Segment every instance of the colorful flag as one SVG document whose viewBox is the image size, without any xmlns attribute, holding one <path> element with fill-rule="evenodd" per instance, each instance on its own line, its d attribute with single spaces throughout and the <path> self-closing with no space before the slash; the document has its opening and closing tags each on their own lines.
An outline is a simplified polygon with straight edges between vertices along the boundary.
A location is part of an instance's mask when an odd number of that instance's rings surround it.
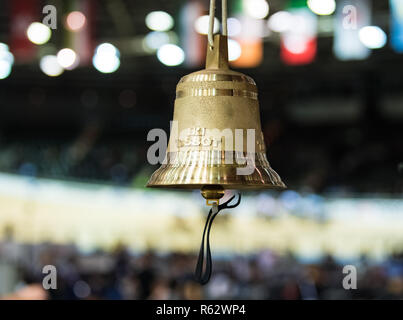
<svg viewBox="0 0 403 320">
<path fill-rule="evenodd" d="M 37 50 L 37 46 L 29 40 L 26 33 L 29 26 L 33 21 L 41 22 L 39 14 L 40 12 L 40 8 L 38 0 L 13 0 L 9 1 L 11 13 L 10 16 L 10 49 L 15 57 L 16 61 L 23 62 L 28 62 L 36 57 Z"/>
<path fill-rule="evenodd" d="M 181 45 L 185 53 L 185 65 L 189 67 L 200 67 L 203 63 L 205 59 L 207 42 L 207 36 L 199 34 L 195 29 L 194 24 L 197 19 L 198 18 L 203 15 L 204 9 L 203 5 L 198 1 L 188 1 L 181 10 L 180 15 L 180 25 Z"/>
<path fill-rule="evenodd" d="M 359 38 L 359 31 L 362 27 L 370 25 L 371 21 L 371 12 L 369 0 L 339 0 L 337 4 L 335 23 L 335 31 L 333 51 L 336 57 L 341 60 L 360 60 L 368 58 L 372 51 L 362 44 Z"/>
<path fill-rule="evenodd" d="M 390 0 L 391 16 L 391 45 L 394 50 L 399 53 L 403 53 L 403 0 Z"/>
<path fill-rule="evenodd" d="M 293 18 L 289 29 L 281 34 L 281 57 L 284 62 L 289 65 L 305 65 L 313 62 L 316 56 L 317 50 L 317 16 L 306 6 L 306 1 L 296 0 L 292 1 L 288 10 L 291 14 Z"/>
<path fill-rule="evenodd" d="M 76 32 L 72 31 L 68 31 L 68 44 L 67 46 L 72 48 L 77 54 L 79 58 L 79 65 L 87 65 L 91 64 L 92 59 L 95 45 L 94 40 L 94 28 L 95 26 L 93 22 L 94 21 L 96 5 L 94 0 L 75 0 L 70 3 L 69 12 L 76 11 L 81 12 L 85 17 L 85 23 L 83 27 Z"/>
<path fill-rule="evenodd" d="M 239 34 L 233 37 L 239 44 L 241 48 L 240 57 L 230 63 L 235 67 L 242 68 L 251 68 L 259 66 L 263 59 L 263 43 L 262 39 L 264 24 L 264 20 L 251 17 L 245 13 L 245 2 L 250 0 L 240 0 L 235 3 L 235 11 L 234 9 L 235 17 L 241 22 L 241 29 Z"/>
</svg>

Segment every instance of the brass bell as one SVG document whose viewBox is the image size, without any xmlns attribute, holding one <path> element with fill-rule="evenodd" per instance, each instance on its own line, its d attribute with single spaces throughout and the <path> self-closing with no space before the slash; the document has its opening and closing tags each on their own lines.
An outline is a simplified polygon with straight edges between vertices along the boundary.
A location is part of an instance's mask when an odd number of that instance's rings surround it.
<svg viewBox="0 0 403 320">
<path fill-rule="evenodd" d="M 146 187 L 163 188 L 200 189 L 208 204 L 218 201 L 224 194 L 224 189 L 282 189 L 286 187 L 279 176 L 271 167 L 266 157 L 266 149 L 261 129 L 257 87 L 255 82 L 252 78 L 241 73 L 230 70 L 228 60 L 228 43 L 227 36 L 218 34 L 214 36 L 214 45 L 207 48 L 206 69 L 184 76 L 177 85 L 174 109 L 173 124 L 177 123 L 176 127 L 172 126 L 166 157 L 164 162 L 160 168 L 154 172 Z M 245 173 L 240 174 L 241 169 L 245 169 L 249 165 L 249 170 Z M 248 139 L 248 133 L 254 133 L 254 139 Z M 252 161 L 248 162 L 249 157 Z"/>
</svg>

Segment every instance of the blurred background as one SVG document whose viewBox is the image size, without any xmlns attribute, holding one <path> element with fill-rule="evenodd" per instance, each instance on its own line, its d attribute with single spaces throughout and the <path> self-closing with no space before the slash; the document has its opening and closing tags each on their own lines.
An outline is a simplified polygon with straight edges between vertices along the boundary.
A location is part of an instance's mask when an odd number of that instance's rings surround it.
<svg viewBox="0 0 403 320">
<path fill-rule="evenodd" d="M 403 135 L 403 1 L 336 0 L 229 0 L 229 53 L 232 67 L 253 77 L 258 85 L 262 124 L 270 162 L 290 189 L 282 192 L 245 192 L 241 206 L 219 215 L 213 226 L 212 241 L 214 260 L 213 276 L 208 286 L 200 287 L 192 278 L 207 209 L 199 192 L 150 191 L 143 187 L 156 167 L 147 163 L 147 133 L 154 128 L 168 129 L 172 118 L 176 84 L 182 76 L 203 67 L 206 44 L 208 0 L 97 1 L 91 0 L 41 1 L 7 0 L 0 4 L 0 298 L 32 299 L 403 299 Z M 350 263 L 357 268 L 357 290 L 343 290 L 343 266 Z M 57 289 L 44 291 L 42 267 L 53 264 L 57 269 Z M 221 23 L 217 20 L 215 24 L 217 33 Z"/>
</svg>

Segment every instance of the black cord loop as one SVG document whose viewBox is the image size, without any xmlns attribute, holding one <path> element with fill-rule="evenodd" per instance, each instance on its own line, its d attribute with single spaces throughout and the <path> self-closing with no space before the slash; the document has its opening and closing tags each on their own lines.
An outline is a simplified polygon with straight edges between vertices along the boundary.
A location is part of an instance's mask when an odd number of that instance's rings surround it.
<svg viewBox="0 0 403 320">
<path fill-rule="evenodd" d="M 240 204 L 241 200 L 241 194 L 237 194 L 239 195 L 237 202 L 232 205 L 228 205 L 235 197 L 235 195 L 233 196 L 227 201 L 215 207 L 218 209 L 213 213 L 213 208 L 211 208 L 207 217 L 205 226 L 203 232 L 202 240 L 195 272 L 195 277 L 196 281 L 203 285 L 207 284 L 210 279 L 212 271 L 212 262 L 210 244 L 209 240 L 211 227 L 214 220 L 217 215 L 221 210 L 226 209 L 231 209 L 236 207 Z M 206 264 L 204 274 L 203 273 L 204 251 L 204 245 L 206 233 L 207 229 L 206 245 L 207 249 L 206 256 Z"/>
</svg>

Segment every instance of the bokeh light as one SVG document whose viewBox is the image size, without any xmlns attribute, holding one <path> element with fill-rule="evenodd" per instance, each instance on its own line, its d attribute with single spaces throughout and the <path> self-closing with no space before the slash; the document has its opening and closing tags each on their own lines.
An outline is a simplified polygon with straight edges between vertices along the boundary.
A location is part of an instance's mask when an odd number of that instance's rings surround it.
<svg viewBox="0 0 403 320">
<path fill-rule="evenodd" d="M 307 50 L 308 44 L 305 38 L 297 34 L 293 35 L 291 35 L 287 36 L 284 40 L 284 45 L 287 50 L 294 54 L 301 54 Z"/>
<path fill-rule="evenodd" d="M 185 56 L 184 52 L 179 46 L 171 44 L 167 44 L 160 47 L 160 48 L 157 53 L 157 56 L 160 62 L 168 66 L 175 66 L 179 65 L 184 62 Z"/>
<path fill-rule="evenodd" d="M 34 22 L 29 25 L 29 26 L 27 30 L 27 36 L 30 41 L 35 44 L 40 45 L 44 44 L 49 41 L 49 40 L 51 36 L 51 29 L 47 26 L 39 22 Z"/>
<path fill-rule="evenodd" d="M 336 8 L 336 1 L 334 0 L 307 0 L 307 4 L 311 11 L 318 15 L 329 15 L 333 14 Z"/>
<path fill-rule="evenodd" d="M 11 73 L 13 64 L 14 62 L 14 58 L 13 54 L 9 51 L 9 46 L 3 43 L 0 43 L 0 79 L 4 79 L 8 77 Z"/>
<path fill-rule="evenodd" d="M 73 50 L 69 48 L 65 48 L 60 50 L 57 54 L 57 58 L 59 65 L 63 67 L 65 69 L 70 69 L 75 67 L 78 61 L 78 57 L 74 50 Z"/>
<path fill-rule="evenodd" d="M 209 26 L 209 16 L 207 15 L 205 15 L 198 18 L 197 18 L 194 24 L 195 29 L 198 33 L 203 34 L 208 34 Z M 218 19 L 216 17 L 214 20 L 214 27 L 213 32 L 216 33 L 220 30 L 220 23 Z"/>
<path fill-rule="evenodd" d="M 173 26 L 174 25 L 174 21 L 171 15 L 163 11 L 154 11 L 149 13 L 146 17 L 145 22 L 147 27 L 152 30 L 157 31 L 166 31 L 170 30 Z"/>
<path fill-rule="evenodd" d="M 170 38 L 168 33 L 164 32 L 152 31 L 145 36 L 144 41 L 144 46 L 149 50 L 154 51 L 158 50 L 161 46 L 169 43 L 170 42 Z"/>
<path fill-rule="evenodd" d="M 246 14 L 253 18 L 258 19 L 264 19 L 269 13 L 269 5 L 267 1 L 265 0 L 244 0 L 243 3 Z"/>
<path fill-rule="evenodd" d="M 229 61 L 234 61 L 238 59 L 241 56 L 242 50 L 241 46 L 236 40 L 230 39 L 228 41 L 228 57 Z"/>
<path fill-rule="evenodd" d="M 387 36 L 385 32 L 380 28 L 376 26 L 367 26 L 362 28 L 361 28 L 359 32 L 359 38 L 362 43 L 368 48 L 373 49 L 377 49 L 381 48 L 385 46 L 387 41 Z"/>
<path fill-rule="evenodd" d="M 7 44 L 0 42 L 0 52 L 5 51 L 9 51 L 9 46 Z"/>
<path fill-rule="evenodd" d="M 78 31 L 83 28 L 86 23 L 86 18 L 84 14 L 82 12 L 78 11 L 74 11 L 69 13 L 66 19 L 66 25 L 69 30 L 74 31 Z"/>
<path fill-rule="evenodd" d="M 12 53 L 8 51 L 2 50 L 0 50 L 0 60 L 3 60 L 7 62 L 11 65 L 13 65 L 14 61 L 14 57 Z"/>
<path fill-rule="evenodd" d="M 233 37 L 238 35 L 241 33 L 242 27 L 241 23 L 237 18 L 231 17 L 227 19 L 228 35 L 228 36 Z"/>
<path fill-rule="evenodd" d="M 60 65 L 56 56 L 54 55 L 47 55 L 43 57 L 42 57 L 40 61 L 40 68 L 42 72 L 51 77 L 55 77 L 60 75 L 64 72 L 64 68 Z"/>
<path fill-rule="evenodd" d="M 73 289 L 74 295 L 78 298 L 83 299 L 88 297 L 91 293 L 91 289 L 87 282 L 80 280 L 79 280 L 74 284 Z"/>
<path fill-rule="evenodd" d="M 293 17 L 291 13 L 286 11 L 279 11 L 270 16 L 268 20 L 268 25 L 269 29 L 275 32 L 280 32 L 278 33 L 289 31 L 292 27 L 293 21 Z"/>
<path fill-rule="evenodd" d="M 116 71 L 119 68 L 120 64 L 120 60 L 118 57 L 114 56 L 109 57 L 104 55 L 96 54 L 93 59 L 93 64 L 96 69 L 102 73 L 112 73 Z"/>
<path fill-rule="evenodd" d="M 96 48 L 95 53 L 93 59 L 93 65 L 99 72 L 104 73 L 113 73 L 119 68 L 120 64 L 120 53 L 118 49 L 114 45 L 110 43 L 102 43 Z"/>
<path fill-rule="evenodd" d="M 8 62 L 4 60 L 0 60 L 0 79 L 4 79 L 8 77 L 10 74 L 11 73 L 12 65 Z"/>
<path fill-rule="evenodd" d="M 109 43 L 103 43 L 99 45 L 98 45 L 95 51 L 97 53 L 95 54 L 110 55 L 114 55 L 118 57 L 120 57 L 120 53 L 119 51 L 113 44 Z"/>
</svg>

